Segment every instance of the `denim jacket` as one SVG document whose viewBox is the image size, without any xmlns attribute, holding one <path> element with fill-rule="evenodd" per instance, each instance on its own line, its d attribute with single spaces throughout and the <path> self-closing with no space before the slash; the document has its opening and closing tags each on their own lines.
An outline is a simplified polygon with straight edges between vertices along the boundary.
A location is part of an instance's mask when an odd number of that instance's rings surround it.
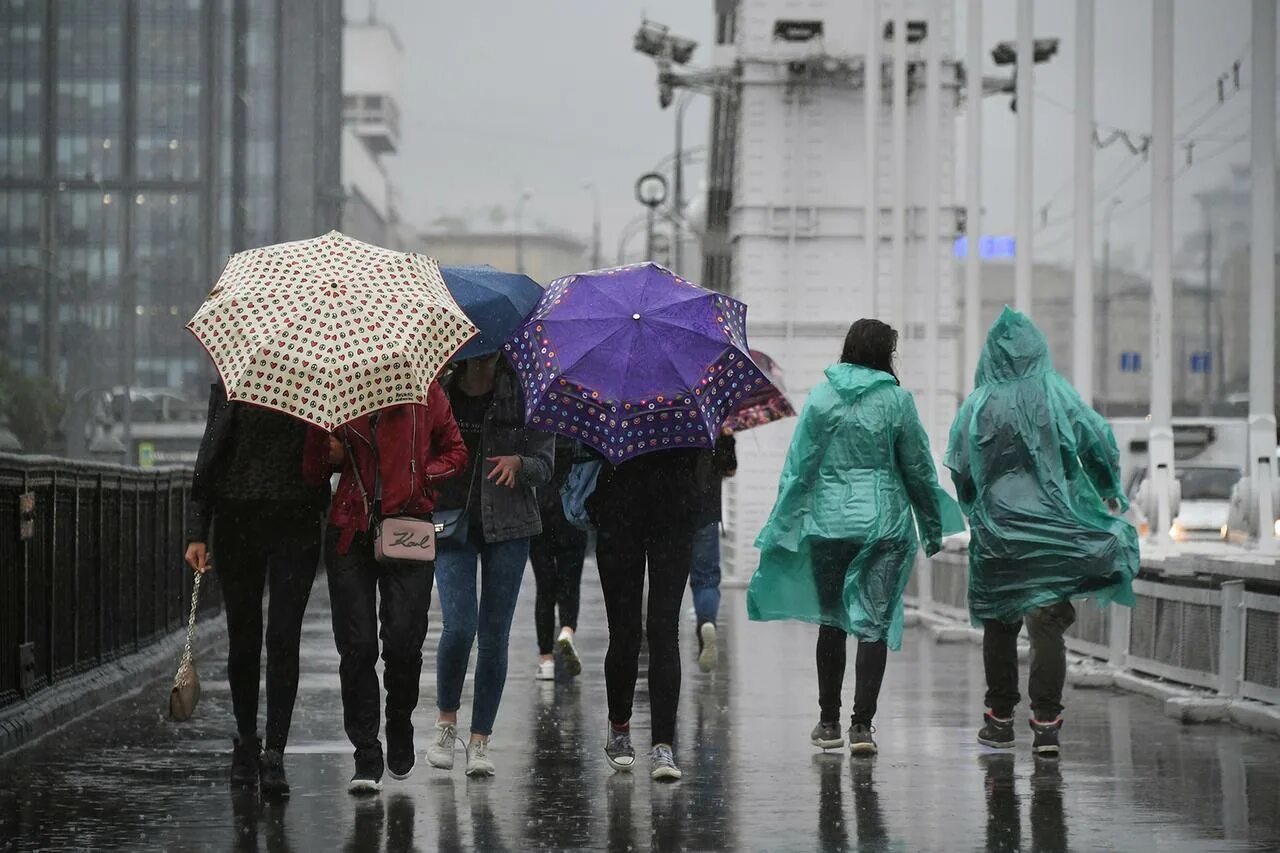
<svg viewBox="0 0 1280 853">
<path fill-rule="evenodd" d="M 500 486 L 481 475 L 478 490 L 469 496 L 472 502 L 479 501 L 484 538 L 488 542 L 497 542 L 539 535 L 542 529 L 536 489 L 549 487 L 554 465 L 555 438 L 553 434 L 525 427 L 521 390 L 516 376 L 504 360 L 499 362 L 491 405 L 485 415 L 481 438 L 481 449 L 472 464 L 481 465 L 481 472 L 488 470 L 487 457 L 516 454 L 523 462 L 515 488 Z M 438 509 L 456 509 L 465 506 L 471 477 L 457 477 L 442 486 L 437 505 Z M 440 381 L 447 394 L 457 381 L 456 374 L 451 374 Z"/>
</svg>

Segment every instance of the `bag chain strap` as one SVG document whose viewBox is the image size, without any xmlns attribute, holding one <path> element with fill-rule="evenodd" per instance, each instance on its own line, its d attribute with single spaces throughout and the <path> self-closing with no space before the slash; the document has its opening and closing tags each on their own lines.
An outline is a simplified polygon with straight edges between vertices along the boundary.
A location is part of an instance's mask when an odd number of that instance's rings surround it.
<svg viewBox="0 0 1280 853">
<path fill-rule="evenodd" d="M 192 661 L 192 649 L 194 638 L 201 582 L 203 573 L 196 572 L 194 578 L 191 605 L 186 639 L 182 657 L 184 664 Z"/>
</svg>

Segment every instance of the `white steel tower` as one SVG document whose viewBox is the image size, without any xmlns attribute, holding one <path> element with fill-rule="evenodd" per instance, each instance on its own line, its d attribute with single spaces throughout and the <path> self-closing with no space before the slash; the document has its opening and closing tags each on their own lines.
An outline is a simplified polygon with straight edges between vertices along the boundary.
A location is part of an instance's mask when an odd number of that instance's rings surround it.
<svg viewBox="0 0 1280 853">
<path fill-rule="evenodd" d="M 913 392 L 940 457 L 960 388 L 957 306 L 950 260 L 957 222 L 953 199 L 958 79 L 954 50 L 952 3 L 941 0 L 738 0 L 731 43 L 717 55 L 717 65 L 731 67 L 737 100 L 729 238 L 732 249 L 730 292 L 747 303 L 749 340 L 782 366 L 788 393 L 798 408 L 839 354 L 848 325 L 860 317 L 876 317 L 899 327 L 899 373 L 904 386 Z M 772 505 L 783 461 L 795 424 L 794 419 L 746 431 L 738 439 L 739 472 L 726 486 L 724 562 L 727 575 L 745 580 L 759 562 L 753 543 Z"/>
</svg>

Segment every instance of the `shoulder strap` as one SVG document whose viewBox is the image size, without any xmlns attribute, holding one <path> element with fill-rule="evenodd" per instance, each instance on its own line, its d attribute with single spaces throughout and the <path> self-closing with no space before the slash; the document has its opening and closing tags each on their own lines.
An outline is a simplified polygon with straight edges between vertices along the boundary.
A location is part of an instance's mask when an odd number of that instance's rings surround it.
<svg viewBox="0 0 1280 853">
<path fill-rule="evenodd" d="M 368 493 L 359 470 L 358 463 L 352 451 L 344 429 L 342 437 L 343 446 L 347 457 L 350 462 L 353 474 L 362 497 L 366 517 L 367 521 L 372 516 L 372 511 Z"/>
</svg>

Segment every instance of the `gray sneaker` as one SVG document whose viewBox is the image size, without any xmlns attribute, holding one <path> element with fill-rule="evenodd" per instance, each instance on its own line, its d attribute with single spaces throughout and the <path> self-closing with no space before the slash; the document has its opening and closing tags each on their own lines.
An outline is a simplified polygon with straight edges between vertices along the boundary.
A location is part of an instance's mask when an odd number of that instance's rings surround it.
<svg viewBox="0 0 1280 853">
<path fill-rule="evenodd" d="M 494 764 L 487 754 L 489 739 L 485 738 L 477 742 L 469 743 L 466 749 L 466 776 L 474 778 L 495 776 L 496 769 Z"/>
<path fill-rule="evenodd" d="M 682 777 L 682 772 L 676 765 L 672 749 L 669 745 L 663 744 L 655 745 L 650 753 L 651 779 L 659 781 L 676 781 Z"/>
<path fill-rule="evenodd" d="M 878 752 L 878 748 L 873 738 L 874 727 L 861 723 L 852 723 L 848 731 L 849 747 L 851 755 L 871 756 Z"/>
<path fill-rule="evenodd" d="M 822 750 L 844 747 L 844 741 L 839 722 L 824 722 L 820 721 L 811 732 L 811 743 Z"/>
<path fill-rule="evenodd" d="M 437 722 L 435 728 L 436 736 L 426 752 L 427 761 L 434 767 L 441 769 L 449 770 L 453 768 L 455 745 L 457 739 L 456 725 Z"/>
<path fill-rule="evenodd" d="M 625 732 L 616 732 L 610 724 L 604 749 L 608 763 L 616 771 L 627 772 L 631 770 L 635 760 L 635 751 L 632 744 L 629 731 Z"/>
</svg>

